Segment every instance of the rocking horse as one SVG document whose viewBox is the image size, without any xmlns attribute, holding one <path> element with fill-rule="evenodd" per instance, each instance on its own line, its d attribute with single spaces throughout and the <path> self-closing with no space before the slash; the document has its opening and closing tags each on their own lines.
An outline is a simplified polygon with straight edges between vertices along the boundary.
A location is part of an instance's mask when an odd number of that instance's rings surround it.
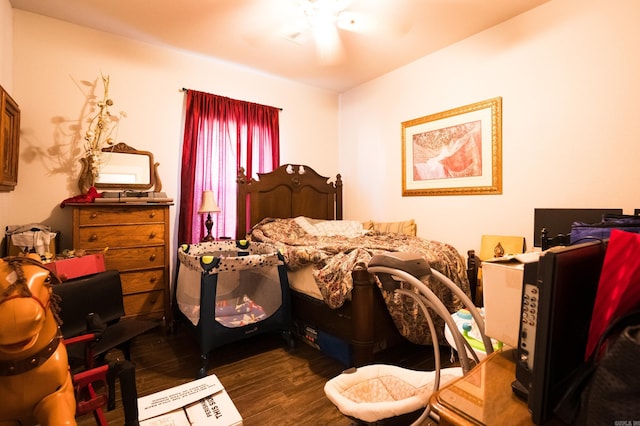
<svg viewBox="0 0 640 426">
<path fill-rule="evenodd" d="M 17 425 L 76 425 L 75 415 L 76 403 L 67 354 L 58 325 L 56 300 L 52 295 L 52 283 L 58 278 L 44 267 L 38 258 L 26 256 L 0 259 L 0 402 L 0 426 Z"/>
</svg>

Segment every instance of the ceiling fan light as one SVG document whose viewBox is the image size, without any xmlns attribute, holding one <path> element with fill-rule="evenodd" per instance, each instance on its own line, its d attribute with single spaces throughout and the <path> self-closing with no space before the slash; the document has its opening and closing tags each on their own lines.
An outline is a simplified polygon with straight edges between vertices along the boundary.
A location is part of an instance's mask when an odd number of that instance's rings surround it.
<svg viewBox="0 0 640 426">
<path fill-rule="evenodd" d="M 325 31 L 330 28 L 335 27 L 336 23 L 336 17 L 332 15 L 326 15 L 323 14 L 319 15 L 308 16 L 308 20 L 310 27 L 314 29 L 314 31 Z"/>
<path fill-rule="evenodd" d="M 336 27 L 332 25 L 324 28 L 313 28 L 313 34 L 315 42 L 318 60 L 321 65 L 334 65 L 343 61 L 345 56 L 345 52 Z"/>
</svg>

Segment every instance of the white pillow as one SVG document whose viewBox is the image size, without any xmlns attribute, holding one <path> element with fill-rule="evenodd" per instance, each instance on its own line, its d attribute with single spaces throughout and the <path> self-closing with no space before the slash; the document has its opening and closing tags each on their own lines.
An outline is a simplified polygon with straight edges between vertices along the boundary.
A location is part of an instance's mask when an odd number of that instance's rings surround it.
<svg viewBox="0 0 640 426">
<path fill-rule="evenodd" d="M 338 220 L 334 221 L 323 221 L 316 224 L 315 227 L 322 236 L 336 236 L 336 235 L 348 237 L 356 237 L 362 235 L 366 232 L 362 227 L 362 223 L 358 221 Z"/>
<path fill-rule="evenodd" d="M 294 222 L 298 224 L 304 231 L 311 235 L 317 236 L 318 234 L 313 222 L 317 222 L 314 219 L 313 221 L 308 218 L 303 216 L 299 216 L 294 219 Z"/>
<path fill-rule="evenodd" d="M 311 220 L 305 217 L 298 217 L 294 220 L 308 233 L 315 236 L 337 236 L 354 237 L 361 236 L 367 232 L 363 228 L 362 223 L 358 221 L 338 220 L 331 220 L 321 221 Z"/>
</svg>

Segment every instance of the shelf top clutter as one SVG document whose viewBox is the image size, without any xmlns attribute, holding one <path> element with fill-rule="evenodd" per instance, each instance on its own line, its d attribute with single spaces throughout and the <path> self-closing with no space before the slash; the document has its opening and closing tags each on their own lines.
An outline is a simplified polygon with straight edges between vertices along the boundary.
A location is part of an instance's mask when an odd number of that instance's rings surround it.
<svg viewBox="0 0 640 426">
<path fill-rule="evenodd" d="M 169 203 L 173 202 L 173 199 L 168 197 L 165 192 L 143 191 L 122 191 L 120 192 L 104 192 L 101 197 L 95 198 L 94 202 L 99 203 L 154 203 Z"/>
</svg>

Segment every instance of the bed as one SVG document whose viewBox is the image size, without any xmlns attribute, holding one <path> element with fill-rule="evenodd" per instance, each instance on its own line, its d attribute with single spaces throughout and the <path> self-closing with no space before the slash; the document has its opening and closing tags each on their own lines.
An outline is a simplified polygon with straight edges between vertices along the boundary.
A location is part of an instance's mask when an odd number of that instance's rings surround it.
<svg viewBox="0 0 640 426">
<path fill-rule="evenodd" d="M 381 290 L 375 277 L 367 272 L 366 266 L 372 255 L 385 251 L 405 251 L 420 252 L 434 268 L 451 278 L 465 293 L 469 294 L 468 266 L 458 252 L 449 244 L 424 239 L 400 232 L 386 232 L 376 229 L 365 229 L 368 222 L 344 221 L 342 206 L 342 181 L 339 173 L 334 180 L 320 175 L 309 166 L 286 164 L 269 173 L 259 174 L 257 179 L 247 177 L 242 169 L 238 172 L 237 225 L 236 240 L 244 239 L 274 245 L 283 253 L 288 270 L 294 333 L 316 347 L 346 364 L 358 366 L 371 363 L 376 353 L 405 340 L 420 344 L 430 341 L 429 329 L 417 316 L 422 315 L 412 302 Z M 452 312 L 460 307 L 460 302 L 449 290 L 442 288 L 436 280 L 427 277 L 428 284 Z"/>
</svg>

